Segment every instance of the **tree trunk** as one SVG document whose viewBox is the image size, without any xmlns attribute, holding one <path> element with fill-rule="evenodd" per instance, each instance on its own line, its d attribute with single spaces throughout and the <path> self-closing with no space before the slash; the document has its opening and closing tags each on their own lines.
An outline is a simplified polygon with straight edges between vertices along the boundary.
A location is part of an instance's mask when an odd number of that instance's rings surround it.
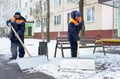
<svg viewBox="0 0 120 79">
<path fill-rule="evenodd" d="M 46 34 L 47 42 L 50 42 L 50 34 L 49 30 L 50 26 L 50 0 L 47 0 L 47 21 Z"/>
<path fill-rule="evenodd" d="M 42 41 L 44 42 L 45 41 L 44 30 L 43 18 L 42 5 L 42 1 L 40 0 L 40 19 L 41 29 L 41 33 Z"/>
<path fill-rule="evenodd" d="M 85 35 L 85 30 L 84 17 L 84 0 L 79 0 L 79 11 L 81 12 L 82 20 L 83 18 L 83 23 L 82 27 L 83 27 L 81 32 L 80 33 L 81 38 L 83 38 Z"/>
</svg>

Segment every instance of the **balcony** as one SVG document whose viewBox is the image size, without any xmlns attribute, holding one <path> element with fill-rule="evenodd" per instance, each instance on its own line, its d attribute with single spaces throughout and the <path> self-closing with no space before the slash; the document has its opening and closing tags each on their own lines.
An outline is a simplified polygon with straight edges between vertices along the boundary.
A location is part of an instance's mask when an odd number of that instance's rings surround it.
<svg viewBox="0 0 120 79">
<path fill-rule="evenodd" d="M 99 3 L 110 6 L 115 7 L 116 7 L 120 6 L 120 0 L 98 0 L 99 2 Z"/>
</svg>

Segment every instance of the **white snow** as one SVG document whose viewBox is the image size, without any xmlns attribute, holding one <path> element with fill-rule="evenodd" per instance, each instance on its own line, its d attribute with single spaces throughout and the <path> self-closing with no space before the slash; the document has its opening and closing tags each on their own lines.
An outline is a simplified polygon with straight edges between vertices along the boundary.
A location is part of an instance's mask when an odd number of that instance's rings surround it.
<svg viewBox="0 0 120 79">
<path fill-rule="evenodd" d="M 33 68 L 43 64 L 49 63 L 49 62 L 45 55 L 41 56 L 39 56 L 29 57 L 17 59 L 18 64 L 21 70 L 24 70 L 29 68 Z"/>
<path fill-rule="evenodd" d="M 93 48 L 85 49 L 87 48 L 80 49 L 80 58 L 91 58 L 95 60 L 96 72 L 97 73 L 91 73 L 91 71 L 84 71 L 79 68 L 72 70 L 73 69 L 69 70 L 68 70 L 64 72 L 64 71 L 60 69 L 60 64 L 63 59 L 61 54 L 61 50 L 59 48 L 57 52 L 57 56 L 55 59 L 54 56 L 55 45 L 56 41 L 55 40 L 51 40 L 49 44 L 48 42 L 48 55 L 50 60 L 49 63 L 47 63 L 43 65 L 39 65 L 38 67 L 34 68 L 33 68 L 26 70 L 26 72 L 31 73 L 37 72 L 41 72 L 45 73 L 49 75 L 51 75 L 57 79 L 120 79 L 120 56 L 119 54 L 108 54 L 107 52 L 107 56 L 103 56 L 105 55 L 101 52 L 98 52 L 98 51 L 94 54 L 91 52 L 93 52 Z M 27 47 L 29 51 L 32 56 L 37 56 L 38 54 L 38 48 L 39 42 L 42 40 L 34 39 L 25 39 L 25 44 Z M 11 55 L 10 50 L 10 42 L 8 38 L 2 38 L 4 39 L 0 39 L 0 54 L 5 54 L 5 56 L 3 56 L 4 59 L 8 59 L 10 56 Z M 64 49 L 65 58 L 69 58 L 71 57 L 70 53 L 70 49 L 66 49 L 65 51 Z M 113 50 L 120 50 L 120 46 L 116 47 L 111 46 L 110 48 L 105 48 L 105 50 L 115 49 Z M 14 63 L 16 63 L 16 61 L 13 61 L 9 62 L 9 64 Z M 101 50 L 103 49 L 101 48 L 97 48 L 97 50 Z M 26 57 L 28 57 L 27 53 L 25 56 Z M 33 62 L 32 62 L 33 64 L 35 63 Z M 72 64 L 73 66 L 75 65 L 73 64 Z M 112 52 L 115 53 L 117 52 Z M 1 62 L 0 64 L 1 66 Z M 119 53 L 120 51 L 118 52 Z"/>
</svg>

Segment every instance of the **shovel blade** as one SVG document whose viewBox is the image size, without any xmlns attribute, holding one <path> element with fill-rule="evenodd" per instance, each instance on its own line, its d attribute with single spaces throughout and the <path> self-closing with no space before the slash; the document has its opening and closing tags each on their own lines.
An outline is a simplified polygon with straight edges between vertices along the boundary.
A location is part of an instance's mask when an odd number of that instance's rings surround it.
<svg viewBox="0 0 120 79">
<path fill-rule="evenodd" d="M 77 68 L 85 70 L 95 70 L 95 60 L 94 59 L 82 58 L 73 58 L 69 59 L 63 59 L 60 64 L 60 68 L 65 69 L 73 69 Z"/>
<path fill-rule="evenodd" d="M 34 56 L 36 57 L 31 57 L 21 58 L 17 60 L 17 62 L 21 70 L 26 70 L 26 69 L 38 67 L 40 65 L 46 64 L 50 62 L 48 61 L 46 56 Z"/>
</svg>

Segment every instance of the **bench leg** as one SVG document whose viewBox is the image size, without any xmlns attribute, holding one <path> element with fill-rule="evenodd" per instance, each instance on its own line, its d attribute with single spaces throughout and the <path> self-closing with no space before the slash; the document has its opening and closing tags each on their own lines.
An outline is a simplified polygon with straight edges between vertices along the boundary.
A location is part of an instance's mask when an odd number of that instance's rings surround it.
<svg viewBox="0 0 120 79">
<path fill-rule="evenodd" d="M 54 59 L 55 58 L 56 58 L 57 49 L 58 45 L 58 42 L 55 47 Z"/>
<path fill-rule="evenodd" d="M 93 54 L 95 54 L 96 47 L 94 47 Z"/>
<path fill-rule="evenodd" d="M 106 56 L 105 49 L 104 45 L 103 47 L 103 51 L 105 56 Z"/>
<path fill-rule="evenodd" d="M 60 47 L 61 45 L 61 49 L 62 57 L 64 57 L 63 47 L 61 43 Z"/>
</svg>

